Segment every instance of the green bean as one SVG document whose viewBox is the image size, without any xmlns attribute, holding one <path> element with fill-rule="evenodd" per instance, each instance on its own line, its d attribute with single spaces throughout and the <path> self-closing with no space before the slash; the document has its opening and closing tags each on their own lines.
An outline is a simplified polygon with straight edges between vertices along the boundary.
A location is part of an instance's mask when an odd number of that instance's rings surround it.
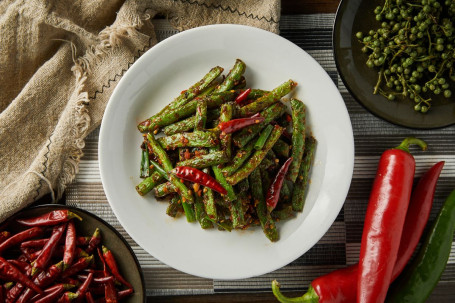
<svg viewBox="0 0 455 303">
<path fill-rule="evenodd" d="M 262 171 L 262 169 L 266 170 L 270 168 L 275 165 L 275 162 L 270 159 L 266 157 L 260 162 L 259 166 L 261 169 Z"/>
<path fill-rule="evenodd" d="M 280 193 L 280 200 L 284 202 L 284 203 L 291 199 L 292 197 L 292 191 L 290 186 L 284 180 Z"/>
<path fill-rule="evenodd" d="M 293 130 L 292 137 L 292 151 L 291 156 L 293 160 L 290 165 L 287 175 L 287 178 L 294 183 L 298 175 L 305 146 L 306 118 L 306 108 L 304 104 L 299 100 L 294 98 L 290 100 L 291 104 L 292 114 L 292 126 Z"/>
<path fill-rule="evenodd" d="M 138 125 L 138 129 L 142 132 L 149 131 L 153 131 L 159 128 L 170 125 L 182 119 L 190 116 L 194 114 L 196 110 L 197 106 L 198 100 L 192 100 L 181 107 L 175 108 L 159 115 L 156 115 L 142 122 Z M 208 108 L 213 108 L 217 107 L 226 102 L 234 99 L 235 95 L 234 91 L 225 91 L 227 92 L 214 93 L 209 95 L 204 98 L 206 101 Z"/>
<path fill-rule="evenodd" d="M 200 226 L 204 229 L 212 228 L 213 226 L 212 222 L 209 220 L 205 210 L 203 199 L 197 192 L 195 195 L 195 201 L 194 205 L 195 213 L 196 220 L 200 223 Z"/>
<path fill-rule="evenodd" d="M 263 190 L 264 193 L 267 193 L 272 183 L 273 182 L 272 177 L 268 171 L 264 168 L 260 166 L 259 167 L 260 171 L 262 180 Z"/>
<path fill-rule="evenodd" d="M 235 84 L 234 87 L 231 88 L 235 90 L 239 89 L 242 89 L 246 87 L 246 80 L 244 76 L 241 76 L 239 80 L 238 81 L 233 84 Z"/>
<path fill-rule="evenodd" d="M 136 187 L 137 192 L 142 196 L 146 195 L 149 192 L 157 185 L 161 183 L 165 179 L 159 173 L 155 171 L 151 175 L 140 182 Z"/>
<path fill-rule="evenodd" d="M 226 178 L 229 184 L 234 185 L 247 177 L 255 168 L 259 166 L 259 165 L 266 155 L 268 151 L 272 148 L 275 143 L 284 131 L 283 127 L 275 126 L 270 136 L 264 146 L 263 149 L 255 151 L 251 158 L 244 164 L 232 175 Z"/>
<path fill-rule="evenodd" d="M 264 110 L 259 114 L 266 119 L 263 122 L 246 127 L 241 130 L 237 132 L 233 135 L 233 141 L 235 145 L 241 148 L 247 144 L 251 140 L 265 127 L 272 121 L 283 113 L 285 112 L 285 105 L 280 102 L 277 102 Z"/>
<path fill-rule="evenodd" d="M 245 225 L 245 221 L 243 203 L 246 203 L 246 200 L 248 200 L 247 194 L 246 192 L 243 192 L 239 193 L 238 198 L 230 203 L 229 208 L 231 215 L 232 224 L 233 228 L 240 228 L 244 226 Z"/>
<path fill-rule="evenodd" d="M 227 103 L 223 104 L 221 108 L 220 118 L 220 122 L 226 122 L 232 119 L 234 107 L 234 105 L 231 101 Z M 230 134 L 223 134 L 223 132 L 220 136 L 220 142 L 221 148 L 226 154 L 228 158 L 231 158 L 232 150 L 231 141 L 232 135 Z"/>
<path fill-rule="evenodd" d="M 233 174 L 248 158 L 252 153 L 255 142 L 251 141 L 244 147 L 237 152 L 235 156 L 230 163 L 221 170 L 224 176 L 229 176 Z"/>
<path fill-rule="evenodd" d="M 174 149 L 180 147 L 212 147 L 218 145 L 217 137 L 214 133 L 203 131 L 195 131 L 191 133 L 179 133 L 169 136 L 162 137 L 157 139 L 162 148 L 167 149 Z"/>
<path fill-rule="evenodd" d="M 194 129 L 197 130 L 202 131 L 205 127 L 206 122 L 207 118 L 207 104 L 205 100 L 206 99 L 202 99 L 198 101 L 198 104 L 196 109 L 195 120 Z"/>
<path fill-rule="evenodd" d="M 176 164 L 176 166 L 190 166 L 199 169 L 208 167 L 218 165 L 225 163 L 229 161 L 229 159 L 224 151 L 215 151 L 207 154 L 203 154 L 199 156 L 196 156 L 190 159 L 181 161 Z"/>
<path fill-rule="evenodd" d="M 286 220 L 295 217 L 295 213 L 293 210 L 291 205 L 287 205 L 281 209 L 272 211 L 271 216 L 275 221 Z"/>
<path fill-rule="evenodd" d="M 262 184 L 261 175 L 258 168 L 252 171 L 248 179 L 250 184 L 251 190 L 252 198 L 256 207 L 256 212 L 260 222 L 262 228 L 264 233 L 269 240 L 275 243 L 279 238 L 277 230 L 274 222 L 267 210 L 265 199 L 262 188 Z"/>
<path fill-rule="evenodd" d="M 150 160 L 150 163 L 153 165 L 155 169 L 161 176 L 167 180 L 169 180 L 169 177 L 166 171 L 156 162 L 152 160 Z"/>
<path fill-rule="evenodd" d="M 245 178 L 245 179 L 241 181 L 236 185 L 236 189 L 237 189 L 239 193 L 242 192 L 247 192 L 249 188 L 249 185 L 248 178 Z"/>
<path fill-rule="evenodd" d="M 237 115 L 241 117 L 247 117 L 259 112 L 273 104 L 277 102 L 283 97 L 289 93 L 289 92 L 298 84 L 291 80 L 289 80 L 274 89 L 270 92 L 259 98 L 255 101 L 249 104 L 242 107 L 238 109 Z"/>
<path fill-rule="evenodd" d="M 216 220 L 218 219 L 217 212 L 213 190 L 209 188 L 205 187 L 203 190 L 203 201 L 205 208 L 206 213 L 210 219 Z M 203 172 L 205 173 L 209 173 L 209 169 L 204 169 Z"/>
<path fill-rule="evenodd" d="M 174 194 L 176 195 L 173 195 L 168 206 L 166 210 L 166 214 L 174 218 L 177 216 L 178 212 L 183 211 L 182 205 L 180 200 L 180 196 L 178 194 Z"/>
<path fill-rule="evenodd" d="M 140 176 L 141 178 L 145 178 L 150 176 L 150 170 L 149 153 L 148 148 L 146 145 L 145 148 L 142 149 L 141 156 Z"/>
<path fill-rule="evenodd" d="M 254 149 L 258 150 L 262 149 L 263 146 L 270 135 L 273 129 L 273 126 L 269 124 L 269 125 L 266 126 L 262 131 L 254 146 Z"/>
<path fill-rule="evenodd" d="M 302 164 L 299 170 L 299 174 L 294 186 L 292 197 L 292 204 L 293 210 L 301 212 L 303 209 L 305 201 L 306 190 L 308 183 L 309 178 L 309 174 L 314 157 L 314 154 L 316 146 L 316 139 L 313 137 L 309 137 L 305 139 L 305 152 L 303 158 Z"/>
<path fill-rule="evenodd" d="M 176 192 L 176 189 L 169 181 L 158 185 L 154 188 L 154 193 L 155 197 L 160 198 L 164 197 L 168 195 Z"/>
<path fill-rule="evenodd" d="M 181 132 L 185 132 L 193 129 L 195 125 L 196 121 L 196 115 L 192 116 L 169 125 L 163 128 L 163 132 L 167 135 L 172 135 Z M 220 116 L 220 109 L 213 109 L 207 111 L 207 121 L 212 121 Z"/>
<path fill-rule="evenodd" d="M 240 59 L 236 59 L 236 61 L 234 65 L 222 83 L 216 88 L 214 92 L 222 92 L 227 91 L 233 88 L 235 84 L 239 81 L 243 74 L 246 68 L 246 67 L 245 63 L 241 60 Z"/>
<path fill-rule="evenodd" d="M 254 100 L 259 98 L 270 92 L 270 91 L 258 89 L 251 89 L 251 90 L 247 97 L 247 100 Z M 238 95 L 244 91 L 244 89 L 240 89 L 235 91 L 236 95 Z"/>
<path fill-rule="evenodd" d="M 192 208 L 187 206 L 186 204 L 192 204 L 194 201 L 191 191 L 177 178 L 172 174 L 168 177 L 170 177 L 170 182 L 176 187 L 177 191 L 182 197 L 182 205 L 184 209 L 186 217 L 188 222 L 192 222 L 195 220 L 194 216 L 194 212 Z M 152 150 L 156 157 L 158 158 L 166 172 L 169 173 L 173 168 L 172 164 L 167 155 L 153 135 L 150 133 L 146 136 L 149 142 Z"/>
<path fill-rule="evenodd" d="M 225 230 L 229 232 L 231 232 L 233 228 L 232 223 L 232 221 L 230 220 L 217 221 L 213 219 L 209 218 L 208 219 L 218 226 L 218 230 Z"/>
<path fill-rule="evenodd" d="M 212 82 L 222 73 L 224 69 L 218 66 L 216 66 L 209 71 L 202 79 L 193 85 L 187 90 L 182 91 L 180 95 L 170 103 L 161 110 L 156 116 L 180 107 L 184 105 L 202 92 L 205 88 L 209 87 Z"/>
<path fill-rule="evenodd" d="M 290 149 L 290 145 L 281 139 L 279 139 L 275 144 L 272 149 L 277 155 L 282 157 L 287 158 L 289 157 Z"/>
</svg>

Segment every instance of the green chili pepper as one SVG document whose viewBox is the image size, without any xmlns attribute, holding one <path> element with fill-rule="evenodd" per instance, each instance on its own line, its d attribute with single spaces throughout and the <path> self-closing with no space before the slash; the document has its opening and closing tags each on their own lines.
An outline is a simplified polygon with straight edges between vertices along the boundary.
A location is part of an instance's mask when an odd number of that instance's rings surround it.
<svg viewBox="0 0 455 303">
<path fill-rule="evenodd" d="M 387 296 L 387 302 L 410 302 L 414 303 L 425 302 L 438 282 L 444 270 L 450 255 L 454 231 L 455 231 L 455 189 L 448 197 L 442 207 L 417 256 L 404 270 L 394 283 Z"/>
</svg>

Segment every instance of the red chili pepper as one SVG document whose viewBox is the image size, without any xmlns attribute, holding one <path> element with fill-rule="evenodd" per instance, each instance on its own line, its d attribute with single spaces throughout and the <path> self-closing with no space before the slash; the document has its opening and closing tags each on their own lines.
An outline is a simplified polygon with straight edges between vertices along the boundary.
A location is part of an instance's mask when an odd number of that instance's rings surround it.
<svg viewBox="0 0 455 303">
<path fill-rule="evenodd" d="M 377 172 L 370 195 L 364 226 L 361 245 L 359 263 L 359 275 L 357 295 L 357 302 L 384 302 L 391 280 L 393 269 L 396 260 L 405 218 L 410 199 L 415 169 L 415 160 L 409 152 L 409 144 L 418 144 L 424 151 L 427 147 L 425 142 L 416 138 L 406 138 L 397 148 L 388 150 L 383 153 L 380 159 Z"/>
<path fill-rule="evenodd" d="M 60 284 L 59 287 L 52 292 L 48 293 L 47 295 L 43 297 L 38 299 L 39 300 L 34 301 L 34 303 L 51 303 L 58 299 L 65 290 L 63 284 Z"/>
<path fill-rule="evenodd" d="M 5 300 L 5 290 L 3 286 L 4 285 L 0 285 L 0 302 L 4 302 Z"/>
<path fill-rule="evenodd" d="M 241 93 L 236 97 L 235 101 L 237 104 L 241 104 L 244 100 L 246 100 L 248 96 L 251 92 L 251 88 L 249 88 L 247 89 Z"/>
<path fill-rule="evenodd" d="M 36 259 L 32 264 L 33 265 L 32 276 L 37 269 L 44 270 L 47 266 L 54 252 L 56 247 L 62 236 L 66 228 L 67 224 L 65 223 L 60 225 L 53 227 L 53 230 L 48 242 L 45 245 Z"/>
<path fill-rule="evenodd" d="M 44 232 L 43 228 L 39 227 L 33 227 L 31 228 L 26 230 L 18 233 L 10 237 L 0 244 L 0 254 L 6 249 L 21 243 L 29 239 L 39 236 Z"/>
<path fill-rule="evenodd" d="M 223 132 L 227 134 L 232 133 L 241 129 L 247 126 L 255 124 L 262 122 L 265 118 L 259 115 L 259 113 L 250 117 L 235 119 L 226 122 L 222 122 L 218 124 L 218 128 Z"/>
<path fill-rule="evenodd" d="M 89 242 L 88 246 L 86 250 L 86 252 L 90 254 L 100 243 L 101 241 L 101 234 L 99 228 L 96 228 L 93 235 L 92 236 Z"/>
<path fill-rule="evenodd" d="M 57 302 L 58 303 L 67 303 L 72 301 L 79 297 L 78 296 L 76 293 L 74 293 L 67 291 L 61 296 Z"/>
<path fill-rule="evenodd" d="M 123 284 L 128 288 L 133 288 L 131 284 L 120 274 L 116 261 L 111 251 L 107 247 L 103 246 L 102 245 L 103 256 L 105 261 L 111 272 L 117 280 Z"/>
<path fill-rule="evenodd" d="M 105 297 L 106 303 L 114 303 L 118 302 L 117 292 L 113 281 L 109 281 L 104 285 L 105 289 Z"/>
<path fill-rule="evenodd" d="M 187 166 L 180 166 L 175 168 L 170 172 L 179 178 L 205 186 L 218 192 L 221 194 L 226 195 L 227 193 L 226 189 L 222 185 L 216 181 L 216 179 L 205 173 L 195 168 Z"/>
<path fill-rule="evenodd" d="M 63 278 L 71 277 L 72 276 L 89 266 L 93 261 L 93 255 L 92 255 L 88 257 L 83 257 L 81 258 L 77 261 L 70 267 L 63 272 L 62 277 Z"/>
<path fill-rule="evenodd" d="M 78 296 L 78 298 L 84 298 L 86 293 L 87 293 L 89 287 L 93 280 L 94 273 L 90 273 L 82 284 L 81 284 L 76 292 L 76 293 Z"/>
<path fill-rule="evenodd" d="M 40 299 L 49 294 L 61 288 L 63 293 L 64 290 L 67 290 L 72 288 L 76 285 L 61 283 L 60 283 L 49 287 L 44 290 L 43 294 L 37 294 L 31 298 L 30 302 L 35 302 Z"/>
<path fill-rule="evenodd" d="M 399 248 L 397 260 L 393 269 L 392 281 L 402 272 L 404 266 L 410 259 L 423 233 L 424 228 L 428 220 L 433 201 L 437 181 L 444 164 L 444 162 L 438 162 L 425 173 L 420 179 L 412 194 L 404 225 Z M 358 274 L 358 263 L 342 269 L 336 270 L 328 274 L 322 276 L 312 281 L 310 289 L 306 295 L 307 300 L 311 298 L 320 303 L 349 303 L 356 302 Z M 298 298 L 292 298 L 293 302 L 306 302 L 303 297 Z M 283 299 L 285 303 L 287 298 Z"/>
<path fill-rule="evenodd" d="M 67 268 L 71 265 L 75 255 L 76 247 L 76 229 L 75 225 L 73 221 L 70 221 L 68 224 L 66 234 L 66 239 L 64 249 L 63 259 L 64 265 L 63 264 L 65 270 Z"/>
<path fill-rule="evenodd" d="M 271 212 L 276 206 L 278 202 L 280 194 L 281 189 L 287 172 L 292 161 L 292 157 L 291 157 L 287 159 L 278 172 L 267 193 L 266 198 L 266 203 L 268 211 Z"/>
<path fill-rule="evenodd" d="M 30 267 L 30 266 L 27 262 L 19 260 L 14 260 L 14 259 L 12 260 L 7 260 L 7 262 L 8 262 L 12 265 L 19 269 L 22 273 L 25 273 Z"/>
<path fill-rule="evenodd" d="M 36 285 L 24 274 L 18 269 L 14 266 L 5 260 L 4 258 L 0 257 L 0 278 L 6 281 L 12 281 L 17 282 L 23 284 L 28 287 L 39 293 L 42 293 L 42 290 Z"/>
<path fill-rule="evenodd" d="M 103 284 L 110 280 L 115 281 L 114 276 L 104 276 L 104 274 L 103 273 L 103 277 L 94 277 L 92 283 L 95 284 Z M 77 279 L 82 280 L 83 280 L 87 279 L 88 275 L 77 275 Z M 95 275 L 94 273 L 91 274 Z"/>
<path fill-rule="evenodd" d="M 51 226 L 66 222 L 74 218 L 76 218 L 82 221 L 81 217 L 75 213 L 68 210 L 55 210 L 36 217 L 24 219 L 17 219 L 16 221 L 22 225 L 31 226 Z"/>
<path fill-rule="evenodd" d="M 91 238 L 92 237 L 78 236 L 76 239 L 76 245 L 79 246 L 84 246 L 88 245 Z"/>
<path fill-rule="evenodd" d="M 49 238 L 45 238 L 43 239 L 38 239 L 26 241 L 21 243 L 20 247 L 23 248 L 40 248 L 44 247 L 44 245 L 48 242 Z"/>
<path fill-rule="evenodd" d="M 85 295 L 86 301 L 88 303 L 95 303 L 95 302 L 91 294 L 91 292 L 87 292 Z"/>
<path fill-rule="evenodd" d="M 0 243 L 4 242 L 4 241 L 10 237 L 10 232 L 6 231 L 2 231 L 1 233 L 0 231 Z"/>
</svg>

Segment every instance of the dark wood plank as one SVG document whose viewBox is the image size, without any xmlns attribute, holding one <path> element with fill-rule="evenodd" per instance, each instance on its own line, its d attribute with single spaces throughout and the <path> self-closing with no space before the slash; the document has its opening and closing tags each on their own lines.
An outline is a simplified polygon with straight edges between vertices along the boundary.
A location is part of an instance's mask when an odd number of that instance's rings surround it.
<svg viewBox="0 0 455 303">
<path fill-rule="evenodd" d="M 199 303 L 203 302 L 232 303 L 276 303 L 277 301 L 271 292 L 267 293 L 256 293 L 252 294 L 248 293 L 226 294 L 204 295 L 188 296 L 164 296 L 154 297 L 148 298 L 147 302 L 174 303 Z M 302 293 L 298 292 L 284 292 L 285 296 L 293 297 L 302 296 Z"/>
<path fill-rule="evenodd" d="M 340 0 L 282 0 L 282 15 L 304 14 L 325 13 L 335 13 L 339 4 Z"/>
</svg>

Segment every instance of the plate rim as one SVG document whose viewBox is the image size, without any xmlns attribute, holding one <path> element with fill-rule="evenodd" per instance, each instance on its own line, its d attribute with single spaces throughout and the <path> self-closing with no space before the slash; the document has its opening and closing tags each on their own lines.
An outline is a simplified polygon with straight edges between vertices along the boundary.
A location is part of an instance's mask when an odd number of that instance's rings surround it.
<svg viewBox="0 0 455 303">
<path fill-rule="evenodd" d="M 305 251 L 296 251 L 292 258 L 287 259 L 277 263 L 274 267 L 270 267 L 265 270 L 261 270 L 247 275 L 245 274 L 232 276 L 232 274 L 226 275 L 219 275 L 215 276 L 206 274 L 196 273 L 187 269 L 183 269 L 179 266 L 171 265 L 160 258 L 154 255 L 144 248 L 144 250 L 160 261 L 175 269 L 192 275 L 211 279 L 232 280 L 248 278 L 262 275 L 273 271 L 279 269 L 295 260 L 300 256 L 307 252 L 326 234 L 335 221 L 345 202 L 352 180 L 354 165 L 355 150 L 353 130 L 352 125 L 347 108 L 343 102 L 343 106 L 349 126 L 349 143 L 350 160 L 347 166 L 349 171 L 349 181 L 344 184 L 343 193 L 343 201 L 339 203 L 339 208 L 330 220 L 327 220 L 328 224 L 322 230 L 321 236 Z M 267 35 L 271 35 L 288 44 L 306 56 L 316 64 L 333 87 L 339 96 L 341 102 L 343 99 L 335 84 L 324 69 L 315 59 L 299 46 L 283 37 L 262 29 L 250 26 L 235 24 L 212 24 L 198 27 L 181 32 L 162 41 L 146 52 L 134 63 L 139 66 L 146 56 L 147 52 L 153 51 L 158 45 L 160 49 L 166 44 L 182 35 L 187 35 L 193 32 L 204 30 L 206 28 L 224 27 L 231 28 L 238 30 L 243 28 L 255 31 L 262 32 Z M 104 151 L 102 142 L 107 135 L 105 119 L 102 120 L 99 141 L 99 148 L 98 153 L 101 179 L 104 189 L 105 187 L 106 177 L 103 172 L 103 155 Z M 132 66 L 123 76 L 115 88 L 109 100 L 115 99 L 122 82 L 127 82 L 128 73 L 135 66 Z M 140 245 L 138 241 L 130 234 L 124 224 L 123 220 L 117 216 L 117 212 L 111 201 L 110 193 L 105 189 L 106 196 L 113 211 L 119 221 L 132 238 Z M 105 116 L 109 115 L 110 112 L 115 110 L 113 102 L 109 102 L 106 108 Z"/>
<path fill-rule="evenodd" d="M 339 52 L 336 46 L 336 37 L 341 35 L 341 33 L 338 33 L 336 29 L 342 26 L 337 26 L 341 21 L 342 17 L 341 10 L 347 6 L 351 0 L 341 0 L 337 8 L 335 15 L 335 19 L 333 23 L 332 30 L 332 47 L 333 55 L 337 71 L 343 83 L 350 94 L 356 101 L 359 104 L 370 113 L 376 117 L 382 120 L 392 124 L 396 126 L 404 127 L 409 129 L 422 130 L 434 130 L 441 129 L 455 125 L 455 116 L 452 122 L 442 125 L 423 127 L 408 124 L 404 122 L 401 123 L 388 117 L 384 117 L 368 107 L 364 101 L 360 99 L 352 88 L 350 83 L 342 72 L 341 65 L 339 61 Z M 364 1 L 366 0 L 359 0 Z"/>
</svg>

